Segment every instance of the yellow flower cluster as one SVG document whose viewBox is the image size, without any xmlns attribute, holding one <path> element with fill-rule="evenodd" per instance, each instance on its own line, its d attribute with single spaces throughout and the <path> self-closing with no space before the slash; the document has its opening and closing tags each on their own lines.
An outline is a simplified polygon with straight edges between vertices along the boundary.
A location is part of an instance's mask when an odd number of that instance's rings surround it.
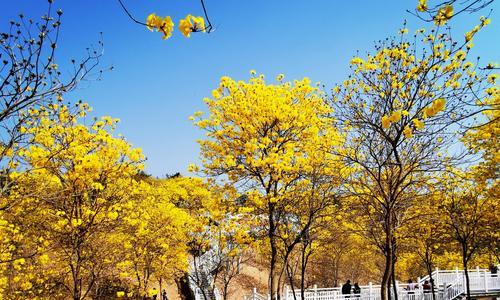
<svg viewBox="0 0 500 300">
<path fill-rule="evenodd" d="M 196 17 L 190 14 L 188 15 L 187 15 L 185 19 L 180 20 L 179 25 L 179 29 L 184 36 L 186 37 L 190 37 L 190 34 L 193 32 L 205 31 L 205 26 L 203 17 L 199 16 L 200 17 Z"/>
<path fill-rule="evenodd" d="M 439 26 L 440 26 L 444 25 L 447 21 L 451 19 L 453 16 L 454 11 L 453 6 L 448 4 L 442 7 L 440 7 L 435 17 L 434 18 L 434 23 Z"/>
<path fill-rule="evenodd" d="M 167 39 L 171 37 L 174 28 L 174 24 L 171 17 L 167 16 L 163 18 L 159 16 L 152 12 L 146 19 L 146 24 L 147 28 L 151 31 L 155 30 L 159 32 L 163 33 L 163 39 Z M 202 16 L 196 17 L 189 14 L 184 19 L 180 20 L 178 28 L 185 37 L 189 37 L 192 32 L 206 31 L 205 26 L 204 20 Z"/>
<path fill-rule="evenodd" d="M 483 16 L 481 16 L 480 19 L 480 24 L 475 26 L 472 30 L 466 33 L 465 34 L 465 41 L 468 42 L 472 40 L 474 35 L 483 27 L 489 24 L 490 24 L 491 20 Z"/>
<path fill-rule="evenodd" d="M 427 0 L 419 0 L 419 2 L 417 8 L 418 11 L 423 12 L 427 11 L 428 7 L 427 4 Z"/>
<path fill-rule="evenodd" d="M 402 117 L 402 111 L 400 110 L 396 110 L 398 111 L 394 111 L 390 116 L 385 116 L 385 114 L 382 118 L 382 127 L 385 129 L 389 128 L 391 124 L 396 123 L 400 121 Z"/>
<path fill-rule="evenodd" d="M 430 106 L 424 108 L 423 114 L 423 118 L 433 117 L 434 116 L 440 112 L 443 111 L 446 105 L 446 101 L 444 98 L 440 98 L 435 100 L 434 100 Z"/>
<path fill-rule="evenodd" d="M 153 13 L 152 12 L 147 18 L 146 22 L 147 26 L 150 31 L 153 31 L 154 28 L 158 32 L 164 33 L 163 34 L 163 40 L 168 39 L 172 35 L 174 24 L 170 16 L 165 16 L 167 17 L 162 18 Z"/>
</svg>

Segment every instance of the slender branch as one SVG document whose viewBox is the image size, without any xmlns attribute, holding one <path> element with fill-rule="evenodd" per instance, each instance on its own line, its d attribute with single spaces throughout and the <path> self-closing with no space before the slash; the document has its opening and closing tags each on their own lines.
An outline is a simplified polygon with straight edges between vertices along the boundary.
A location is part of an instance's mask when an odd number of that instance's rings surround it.
<svg viewBox="0 0 500 300">
<path fill-rule="evenodd" d="M 118 0 L 119 3 L 125 12 L 132 21 L 138 24 L 145 26 L 147 26 L 147 24 L 139 21 L 135 18 L 132 15 L 125 6 L 122 1 L 123 0 Z"/>
<path fill-rule="evenodd" d="M 210 33 L 212 31 L 213 27 L 209 19 L 205 5 L 204 0 L 200 0 L 204 13 L 206 21 L 207 21 L 208 25 L 205 29 L 207 33 Z"/>
</svg>

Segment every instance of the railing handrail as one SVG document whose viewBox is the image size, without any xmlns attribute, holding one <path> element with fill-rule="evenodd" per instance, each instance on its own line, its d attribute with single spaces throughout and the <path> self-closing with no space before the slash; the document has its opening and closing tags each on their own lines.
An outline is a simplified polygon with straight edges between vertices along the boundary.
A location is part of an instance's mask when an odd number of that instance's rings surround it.
<svg viewBox="0 0 500 300">
<path fill-rule="evenodd" d="M 465 293 L 464 271 L 457 269 L 453 270 L 441 270 L 437 269 L 431 273 L 434 280 L 435 293 L 439 295 L 438 300 L 453 300 L 460 295 Z M 312 299 L 317 300 L 343 300 L 352 299 L 367 300 L 372 299 L 379 300 L 380 289 L 381 285 L 368 285 L 360 286 L 361 290 L 360 294 L 353 294 L 343 295 L 341 292 L 341 287 L 324 287 L 320 288 L 316 286 L 305 290 L 306 300 Z M 496 293 L 500 293 L 500 274 L 492 274 L 489 270 L 477 268 L 469 270 L 469 278 L 471 282 L 471 289 L 475 292 L 479 291 L 485 293 L 493 291 Z M 402 299 L 413 300 L 431 300 L 428 296 L 431 291 L 422 289 L 426 279 L 430 285 L 429 275 L 419 278 L 412 289 L 407 289 L 408 283 L 397 283 L 397 293 L 403 295 Z M 293 299 L 293 295 L 299 295 L 301 292 L 300 288 L 292 290 L 285 287 L 285 300 Z"/>
</svg>

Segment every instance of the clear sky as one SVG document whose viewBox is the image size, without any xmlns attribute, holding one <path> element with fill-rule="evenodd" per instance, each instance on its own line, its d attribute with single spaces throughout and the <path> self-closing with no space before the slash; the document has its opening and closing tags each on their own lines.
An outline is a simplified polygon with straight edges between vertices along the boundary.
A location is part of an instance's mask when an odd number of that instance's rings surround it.
<svg viewBox="0 0 500 300">
<path fill-rule="evenodd" d="M 145 28 L 130 21 L 116 0 L 56 0 L 54 6 L 64 11 L 58 61 L 62 71 L 71 57 L 82 57 L 86 48 L 98 40 L 99 32 L 103 32 L 105 46 L 102 67 L 113 65 L 114 70 L 105 74 L 102 81 L 86 83 L 70 96 L 75 100 L 82 99 L 93 106 L 95 115 L 109 115 L 122 119 L 118 129 L 134 146 L 142 148 L 148 158 L 146 170 L 156 176 L 178 172 L 186 173 L 187 164 L 197 161 L 199 152 L 196 140 L 204 135 L 187 119 L 195 111 L 204 110 L 203 97 L 209 96 L 221 76 L 227 75 L 236 79 L 248 79 L 251 68 L 264 75 L 270 80 L 282 72 L 289 80 L 306 76 L 329 85 L 343 80 L 348 73 L 348 62 L 358 49 L 362 53 L 372 49 L 373 42 L 396 33 L 404 19 L 408 20 L 410 31 L 420 27 L 423 23 L 404 11 L 416 7 L 417 0 L 376 1 L 372 0 L 231 0 L 205 0 L 210 18 L 216 29 L 212 34 L 195 34 L 189 39 L 184 38 L 177 29 L 172 38 L 164 42 L 159 33 L 151 33 Z M 202 10 L 198 0 L 123 0 L 135 17 L 143 21 L 151 11 L 161 15 L 172 15 L 174 22 L 188 14 L 202 15 Z M 500 62 L 500 14 L 498 1 L 493 4 L 492 23 L 475 38 L 474 53 L 489 61 Z M 36 18 L 46 11 L 46 0 L 0 0 L 0 31 L 6 30 L 9 21 L 22 11 L 27 17 Z M 452 22 L 458 32 L 464 32 L 477 23 L 480 14 L 464 16 Z"/>
</svg>

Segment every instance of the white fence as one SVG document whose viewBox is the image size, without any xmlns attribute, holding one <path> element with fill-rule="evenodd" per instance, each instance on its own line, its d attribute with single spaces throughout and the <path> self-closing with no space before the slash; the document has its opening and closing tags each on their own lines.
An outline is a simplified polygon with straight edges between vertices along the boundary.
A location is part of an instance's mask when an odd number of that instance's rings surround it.
<svg viewBox="0 0 500 300">
<path fill-rule="evenodd" d="M 466 293 L 466 288 L 465 275 L 463 270 L 437 270 L 432 273 L 436 300 L 453 300 Z M 332 288 L 319 288 L 315 286 L 304 291 L 304 300 L 380 300 L 380 285 L 370 284 L 366 286 L 360 286 L 361 290 L 359 294 L 342 294 L 340 287 Z M 500 294 L 500 278 L 497 274 L 493 274 L 487 270 L 478 268 L 469 272 L 470 290 L 472 294 L 481 295 Z M 396 283 L 396 287 L 398 296 L 398 300 L 433 300 L 432 292 L 428 288 L 424 290 L 424 282 L 430 284 L 430 280 L 429 275 L 418 279 L 416 283 L 411 288 L 406 284 Z M 300 289 L 291 290 L 287 285 L 285 289 L 282 299 L 287 300 L 297 300 L 301 299 Z M 267 300 L 271 298 L 268 295 L 258 294 L 255 288 L 252 294 L 244 298 L 244 300 Z M 391 295 L 393 293 L 391 288 Z"/>
<path fill-rule="evenodd" d="M 200 288 L 196 288 L 195 291 L 195 300 L 211 300 L 211 296 L 210 296 L 208 291 L 204 292 L 207 293 L 204 295 L 202 290 Z M 221 300 L 222 298 L 221 294 L 217 287 L 214 287 L 213 294 L 213 298 L 214 296 L 215 300 Z"/>
</svg>

